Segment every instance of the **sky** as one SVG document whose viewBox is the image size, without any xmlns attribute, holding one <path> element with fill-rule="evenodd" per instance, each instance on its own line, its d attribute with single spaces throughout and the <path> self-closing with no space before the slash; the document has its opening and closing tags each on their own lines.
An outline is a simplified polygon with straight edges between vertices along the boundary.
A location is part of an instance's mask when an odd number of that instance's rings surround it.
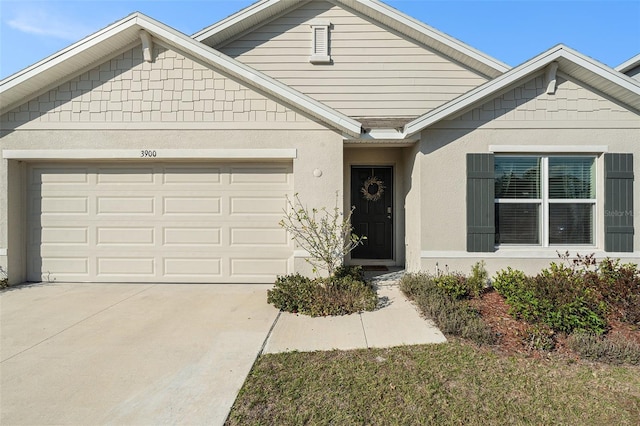
<svg viewBox="0 0 640 426">
<path fill-rule="evenodd" d="M 387 4 L 511 66 L 515 66 L 556 45 L 562 43 L 594 59 L 613 67 L 640 53 L 640 0 L 384 0 Z M 190 35 L 253 3 L 254 0 L 0 0 L 0 80 L 15 73 L 134 12 L 139 11 L 184 33 Z"/>
</svg>

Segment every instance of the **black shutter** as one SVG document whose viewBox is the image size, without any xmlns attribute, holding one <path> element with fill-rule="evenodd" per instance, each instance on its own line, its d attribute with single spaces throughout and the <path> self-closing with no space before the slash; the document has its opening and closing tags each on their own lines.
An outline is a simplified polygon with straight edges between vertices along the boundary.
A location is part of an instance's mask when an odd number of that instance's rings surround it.
<svg viewBox="0 0 640 426">
<path fill-rule="evenodd" d="M 612 154 L 604 154 L 605 168 L 605 252 L 633 252 L 634 223 L 633 196 L 633 154 Z"/>
<path fill-rule="evenodd" d="M 467 154 L 467 196 L 466 200 L 467 214 L 467 252 L 493 252 L 495 245 L 495 211 L 494 154 Z"/>
</svg>

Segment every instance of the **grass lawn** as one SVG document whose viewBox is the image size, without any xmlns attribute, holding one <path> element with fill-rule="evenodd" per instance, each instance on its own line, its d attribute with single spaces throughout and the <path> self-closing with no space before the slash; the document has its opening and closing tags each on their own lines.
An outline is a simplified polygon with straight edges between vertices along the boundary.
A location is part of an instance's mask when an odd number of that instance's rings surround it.
<svg viewBox="0 0 640 426">
<path fill-rule="evenodd" d="M 257 360 L 232 409 L 227 424 L 234 425 L 264 424 L 271 425 L 321 424 L 349 425 L 354 424 L 392 425 L 433 424 L 494 425 L 517 424 L 618 425 L 640 425 L 640 367 L 619 366 L 582 362 L 570 362 L 565 359 L 538 360 L 521 356 L 505 356 L 464 343 L 453 341 L 445 344 L 362 350 L 264 355 Z"/>
</svg>

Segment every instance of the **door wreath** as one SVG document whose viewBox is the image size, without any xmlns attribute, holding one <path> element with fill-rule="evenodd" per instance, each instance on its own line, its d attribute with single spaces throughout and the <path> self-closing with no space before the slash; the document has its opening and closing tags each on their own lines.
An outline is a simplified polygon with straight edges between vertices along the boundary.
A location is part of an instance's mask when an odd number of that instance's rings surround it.
<svg viewBox="0 0 640 426">
<path fill-rule="evenodd" d="M 385 189 L 384 182 L 374 176 L 370 176 L 364 183 L 360 191 L 363 195 L 363 198 L 369 201 L 378 201 L 381 197 Z"/>
</svg>

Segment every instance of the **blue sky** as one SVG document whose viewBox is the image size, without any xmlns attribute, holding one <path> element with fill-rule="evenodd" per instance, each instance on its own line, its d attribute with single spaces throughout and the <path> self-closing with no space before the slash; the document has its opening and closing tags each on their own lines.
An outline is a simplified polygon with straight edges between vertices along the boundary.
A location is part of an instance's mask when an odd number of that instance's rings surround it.
<svg viewBox="0 0 640 426">
<path fill-rule="evenodd" d="M 550 1 L 526 0 L 385 0 L 388 4 L 469 45 L 512 66 L 517 65 L 559 43 L 563 43 L 597 60 L 614 67 L 640 52 L 640 0 L 560 0 Z M 139 11 L 189 35 L 251 4 L 255 0 L 74 0 L 0 0 L 0 79 L 10 75 L 101 29 L 135 11 Z"/>
</svg>

